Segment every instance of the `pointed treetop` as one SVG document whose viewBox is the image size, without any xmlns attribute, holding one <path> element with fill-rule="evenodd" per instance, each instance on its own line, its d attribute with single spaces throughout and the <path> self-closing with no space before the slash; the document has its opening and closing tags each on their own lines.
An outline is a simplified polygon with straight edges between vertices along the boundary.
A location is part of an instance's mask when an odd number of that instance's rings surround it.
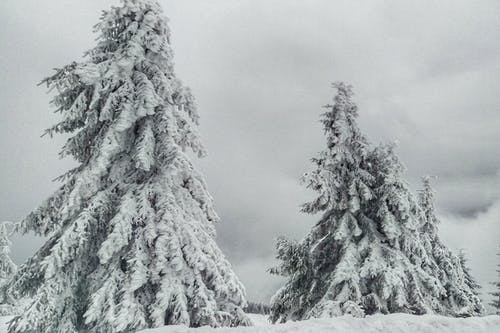
<svg viewBox="0 0 500 333">
<path fill-rule="evenodd" d="M 321 118 L 326 136 L 327 148 L 318 154 L 320 155 L 312 160 L 316 167 L 313 171 L 303 174 L 302 181 L 307 187 L 319 193 L 319 198 L 303 205 L 302 211 L 313 214 L 323 210 L 348 208 L 353 212 L 357 210 L 361 201 L 370 199 L 370 195 L 367 184 L 371 178 L 362 165 L 367 153 L 368 142 L 359 129 L 356 123 L 357 113 L 357 106 L 352 100 L 353 92 L 351 86 L 342 82 L 332 84 L 336 91 L 333 105 L 325 105 L 328 111 L 322 114 Z M 331 174 L 340 174 L 342 178 L 332 182 Z"/>
<path fill-rule="evenodd" d="M 431 182 L 432 178 L 437 178 L 427 175 L 422 178 L 422 183 L 423 187 L 418 194 L 419 204 L 422 211 L 424 221 L 424 225 L 434 228 L 434 226 L 438 224 L 439 220 L 436 215 L 435 210 L 435 191 L 432 186 Z M 436 231 L 433 231 L 432 234 L 436 234 Z"/>
<path fill-rule="evenodd" d="M 342 108 L 342 110 L 350 113 L 357 117 L 358 115 L 357 111 L 357 107 L 351 100 L 354 95 L 353 86 L 341 81 L 336 82 L 332 83 L 332 87 L 337 90 L 337 94 L 334 98 L 334 103 L 339 109 Z M 331 106 L 326 106 L 329 107 Z"/>
<path fill-rule="evenodd" d="M 360 135 L 359 131 L 355 123 L 355 119 L 358 117 L 357 106 L 352 100 L 353 94 L 352 86 L 342 82 L 337 82 L 332 84 L 332 86 L 337 92 L 333 99 L 334 103 L 333 105 L 327 104 L 324 107 L 330 110 L 323 114 L 322 121 L 327 138 L 327 145 L 330 149 L 335 145 L 341 144 L 345 141 L 350 139 L 355 135 Z"/>
</svg>

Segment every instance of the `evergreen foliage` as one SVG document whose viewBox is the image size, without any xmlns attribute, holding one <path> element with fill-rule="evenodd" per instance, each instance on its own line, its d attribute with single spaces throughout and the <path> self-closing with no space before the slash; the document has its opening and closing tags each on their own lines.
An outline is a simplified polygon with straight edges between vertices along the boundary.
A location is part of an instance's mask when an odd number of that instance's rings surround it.
<svg viewBox="0 0 500 333">
<path fill-rule="evenodd" d="M 5 290 L 8 283 L 13 277 L 17 270 L 17 267 L 10 257 L 10 250 L 11 242 L 9 238 L 9 232 L 10 222 L 4 222 L 0 224 L 0 297 L 1 295 L 0 304 L 0 315 L 5 316 L 14 314 L 18 312 L 16 301 L 11 298 Z"/>
<path fill-rule="evenodd" d="M 270 309 L 269 305 L 263 303 L 257 302 L 248 302 L 248 304 L 245 310 L 246 313 L 259 314 L 267 315 L 270 313 Z"/>
<path fill-rule="evenodd" d="M 404 179 L 404 168 L 395 153 L 393 145 L 383 145 L 372 148 L 357 126 L 358 109 L 352 100 L 352 87 L 343 83 L 337 83 L 333 85 L 337 92 L 333 104 L 325 107 L 329 110 L 321 116 L 328 146 L 312 161 L 316 168 L 302 177 L 306 186 L 318 193 L 316 199 L 304 205 L 302 211 L 313 214 L 321 212 L 322 216 L 306 237 L 300 243 L 281 238 L 277 241 L 277 258 L 281 260 L 280 266 L 271 269 L 271 273 L 287 276 L 288 280 L 271 301 L 271 318 L 273 322 L 350 314 L 361 317 L 367 314 L 401 312 L 418 314 L 435 313 L 450 315 L 472 315 L 480 313 L 480 301 L 465 282 L 459 258 L 453 255 L 438 241 L 436 220 L 433 209 L 433 197 L 422 196 L 427 202 L 417 200 Z M 442 284 L 441 269 L 446 266 L 453 271 Z"/>
<path fill-rule="evenodd" d="M 480 293 L 481 286 L 476 280 L 473 276 L 470 268 L 468 264 L 468 259 L 467 259 L 465 250 L 461 249 L 458 255 L 462 269 L 464 273 L 465 281 L 466 284 L 477 297 L 479 297 Z"/>
<path fill-rule="evenodd" d="M 95 29 L 99 35 L 97 46 L 86 53 L 85 61 L 70 63 L 42 82 L 57 93 L 52 103 L 64 119 L 46 132 L 50 135 L 61 133 L 70 135 L 61 152 L 61 156 L 71 156 L 80 164 L 61 178 L 63 185 L 38 208 L 26 217 L 18 226 L 20 233 L 33 232 L 48 238 L 46 244 L 20 268 L 8 289 L 17 297 L 28 296 L 33 300 L 23 313 L 15 318 L 9 329 L 10 333 L 128 332 L 171 324 L 225 326 L 250 325 L 242 309 L 246 305 L 244 289 L 215 242 L 215 224 L 219 220 L 202 176 L 192 165 L 186 153 L 189 149 L 199 156 L 204 156 L 204 150 L 196 130 L 199 118 L 191 91 L 175 76 L 167 22 L 158 3 L 152 0 L 122 0 L 121 6 L 105 11 Z"/>
<path fill-rule="evenodd" d="M 423 243 L 430 258 L 432 258 L 436 266 L 426 266 L 426 268 L 436 276 L 446 291 L 446 296 L 442 299 L 438 309 L 434 311 L 441 314 L 464 317 L 473 316 L 482 314 L 484 310 L 479 297 L 479 285 L 472 276 L 470 269 L 467 264 L 465 254 L 462 249 L 457 256 L 449 250 L 441 241 L 438 234 L 438 228 L 439 220 L 435 212 L 435 204 L 434 191 L 431 185 L 431 178 L 428 176 L 422 178 L 423 188 L 419 193 L 419 202 L 422 212 L 423 221 L 420 230 Z"/>
</svg>

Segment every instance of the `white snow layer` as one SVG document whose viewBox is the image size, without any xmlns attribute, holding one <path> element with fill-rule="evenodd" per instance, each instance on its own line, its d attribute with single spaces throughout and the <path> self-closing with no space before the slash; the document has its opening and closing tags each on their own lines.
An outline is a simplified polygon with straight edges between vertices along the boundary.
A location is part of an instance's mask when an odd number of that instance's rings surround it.
<svg viewBox="0 0 500 333">
<path fill-rule="evenodd" d="M 453 318 L 429 315 L 418 316 L 405 314 L 392 314 L 388 315 L 373 315 L 361 319 L 348 316 L 333 318 L 315 319 L 272 325 L 267 321 L 267 317 L 260 315 L 249 315 L 254 323 L 254 327 L 222 328 L 215 329 L 207 327 L 192 329 L 180 326 L 174 326 L 142 331 L 140 333 L 291 333 L 388 333 L 487 333 L 500 332 L 500 316 L 494 316 L 463 318 Z"/>
<path fill-rule="evenodd" d="M 375 315 L 366 317 L 361 319 L 348 316 L 334 318 L 314 319 L 273 325 L 268 322 L 266 316 L 249 314 L 254 326 L 252 327 L 222 328 L 217 329 L 208 327 L 194 328 L 189 328 L 182 326 L 167 326 L 160 328 L 141 331 L 140 333 L 415 333 L 489 333 L 500 332 L 500 316 L 491 315 L 483 317 L 457 318 L 429 315 L 418 316 L 405 314 Z M 0 317 L 0 333 L 7 333 L 7 322 L 13 317 Z"/>
</svg>

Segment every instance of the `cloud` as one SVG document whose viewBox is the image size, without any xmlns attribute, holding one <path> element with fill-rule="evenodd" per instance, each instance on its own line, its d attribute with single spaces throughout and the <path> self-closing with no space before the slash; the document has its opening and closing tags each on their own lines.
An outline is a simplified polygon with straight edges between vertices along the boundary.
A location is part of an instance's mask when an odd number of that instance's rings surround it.
<svg viewBox="0 0 500 333">
<path fill-rule="evenodd" d="M 246 288 L 248 301 L 257 302 L 262 302 L 267 303 L 275 293 L 284 283 L 284 278 L 277 276 L 268 274 L 268 269 L 277 264 L 273 258 L 254 258 L 236 264 L 233 268 Z"/>
</svg>

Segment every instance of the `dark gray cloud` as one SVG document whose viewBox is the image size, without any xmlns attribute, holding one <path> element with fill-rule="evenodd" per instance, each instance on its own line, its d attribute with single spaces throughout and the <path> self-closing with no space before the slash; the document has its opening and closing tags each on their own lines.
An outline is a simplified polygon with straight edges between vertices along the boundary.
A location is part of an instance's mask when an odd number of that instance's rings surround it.
<svg viewBox="0 0 500 333">
<path fill-rule="evenodd" d="M 498 143 L 500 139 L 500 44 L 498 40 L 500 3 L 494 0 L 477 2 L 464 0 L 388 1 L 210 0 L 161 0 L 170 19 L 178 74 L 195 92 L 202 117 L 201 131 L 210 155 L 196 164 L 204 173 L 222 219 L 218 227 L 219 242 L 247 286 L 251 299 L 267 299 L 281 282 L 265 272 L 273 263 L 273 239 L 281 234 L 301 239 L 317 217 L 300 215 L 298 206 L 313 196 L 298 183 L 299 176 L 310 168 L 309 159 L 324 147 L 324 140 L 318 120 L 322 105 L 331 102 L 330 81 L 345 80 L 354 85 L 360 110 L 360 125 L 374 143 L 397 140 L 401 157 L 408 169 L 408 178 L 416 189 L 421 174 L 437 175 L 438 207 L 444 218 L 440 233 L 453 248 L 465 247 L 469 251 L 474 272 L 483 284 L 492 278 L 494 254 L 500 228 L 500 186 Z M 77 59 L 93 44 L 92 26 L 98 18 L 101 9 L 117 1 L 22 0 L 3 0 L 0 4 L 0 149 L 2 156 L 0 167 L 0 219 L 19 220 L 56 188 L 51 180 L 72 165 L 71 161 L 59 161 L 56 156 L 64 138 L 40 139 L 39 134 L 57 119 L 48 109 L 49 96 L 35 84 L 53 68 Z M 14 255 L 19 262 L 41 244 L 39 239 L 27 238 L 14 244 Z"/>
</svg>

